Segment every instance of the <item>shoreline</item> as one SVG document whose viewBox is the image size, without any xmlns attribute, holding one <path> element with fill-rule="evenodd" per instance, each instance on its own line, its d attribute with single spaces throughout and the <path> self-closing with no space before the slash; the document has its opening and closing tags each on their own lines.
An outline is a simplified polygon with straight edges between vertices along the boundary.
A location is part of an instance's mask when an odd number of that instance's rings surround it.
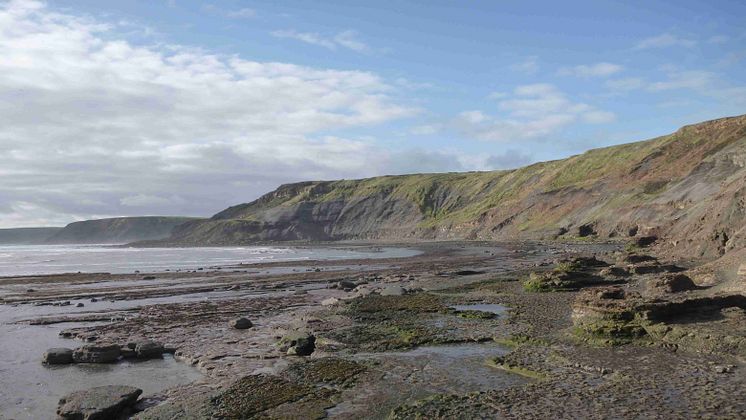
<svg viewBox="0 0 746 420">
<path fill-rule="evenodd" d="M 624 412 L 637 416 L 706 413 L 717 403 L 723 417 L 746 414 L 746 402 L 726 396 L 746 383 L 739 354 L 720 351 L 698 352 L 689 345 L 667 346 L 649 335 L 617 345 L 600 345 L 577 333 L 576 307 L 585 292 L 619 286 L 625 291 L 642 290 L 654 275 L 632 275 L 621 282 L 602 277 L 594 267 L 582 269 L 605 281 L 573 290 L 528 291 L 525 284 L 531 273 L 553 273 L 559 261 L 586 256 L 612 262 L 624 254 L 616 244 L 506 243 L 452 241 L 419 243 L 422 254 L 404 258 L 275 262 L 226 267 L 212 271 L 155 273 L 155 279 L 145 280 L 151 273 L 110 275 L 103 279 L 84 274 L 33 277 L 44 291 L 19 292 L 10 303 L 32 313 L 13 322 L 20 325 L 60 325 L 69 322 L 99 322 L 111 314 L 115 321 L 61 330 L 72 346 L 108 342 L 119 345 L 151 339 L 173 350 L 176 361 L 199 370 L 203 379 L 148 396 L 135 418 L 160 419 L 206 412 L 278 416 L 301 412 L 306 417 L 332 416 L 342 418 L 361 416 L 405 418 L 418 415 L 432 417 L 503 415 L 509 417 L 560 415 L 603 417 Z M 490 368 L 467 381 L 459 369 L 459 346 L 482 342 L 487 346 L 480 356 Z M 440 362 L 442 383 L 424 375 L 420 361 L 393 355 L 419 348 L 452 352 L 429 356 Z M 308 357 L 287 356 L 280 344 L 289 334 L 312 334 L 316 347 Z M 453 305 L 500 304 L 509 309 L 496 317 L 478 310 L 454 310 Z M 242 315 L 254 324 L 249 330 L 233 330 L 228 323 Z M 0 278 L 0 290 L 19 283 L 28 277 Z M 674 399 L 651 392 L 662 385 L 678 393 Z M 276 389 L 259 401 L 250 396 L 264 389 Z M 34 310 L 54 309 L 54 315 L 33 316 Z M 610 403 L 604 406 L 593 405 L 602 394 Z M 373 352 L 377 361 L 359 356 Z M 70 299 L 70 306 L 52 306 Z M 229 397 L 240 390 L 242 398 Z"/>
</svg>

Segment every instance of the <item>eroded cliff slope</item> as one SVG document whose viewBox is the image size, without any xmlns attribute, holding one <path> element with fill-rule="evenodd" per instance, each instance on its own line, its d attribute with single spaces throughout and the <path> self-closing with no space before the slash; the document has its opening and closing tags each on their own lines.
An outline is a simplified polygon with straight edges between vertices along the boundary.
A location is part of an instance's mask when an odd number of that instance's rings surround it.
<svg viewBox="0 0 746 420">
<path fill-rule="evenodd" d="M 80 221 L 69 224 L 44 241 L 48 244 L 121 244 L 136 241 L 164 239 L 169 237 L 176 226 L 186 222 L 194 221 L 199 219 L 184 217 L 142 216 L 144 217 L 123 217 Z"/>
<path fill-rule="evenodd" d="M 719 119 L 684 127 L 672 134 L 651 140 L 592 150 L 563 160 L 539 163 L 518 169 L 505 171 L 387 176 L 356 180 L 302 182 L 283 186 L 250 203 L 231 207 L 206 220 L 192 221 L 175 228 L 171 242 L 184 244 L 244 244 L 259 241 L 368 239 L 398 240 L 410 238 L 435 239 L 481 239 L 502 240 L 594 235 L 605 237 L 657 235 L 672 249 L 691 257 L 716 257 L 746 244 L 745 212 L 746 174 L 746 116 Z"/>
</svg>

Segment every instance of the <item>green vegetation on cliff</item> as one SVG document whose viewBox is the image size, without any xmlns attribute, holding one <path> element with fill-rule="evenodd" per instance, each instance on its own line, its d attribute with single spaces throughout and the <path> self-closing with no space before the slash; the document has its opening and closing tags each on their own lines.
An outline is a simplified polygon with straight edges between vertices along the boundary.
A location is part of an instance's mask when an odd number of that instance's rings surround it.
<svg viewBox="0 0 746 420">
<path fill-rule="evenodd" d="M 630 231 L 667 237 L 686 253 L 697 256 L 721 254 L 742 241 L 744 217 L 743 199 L 746 182 L 746 116 L 709 121 L 685 127 L 670 135 L 650 140 L 598 149 L 565 159 L 535 164 L 514 170 L 503 171 L 385 176 L 357 180 L 317 181 L 284 185 L 253 202 L 232 207 L 206 220 L 186 224 L 176 229 L 171 242 L 187 244 L 231 244 L 273 240 L 401 239 L 412 238 L 435 239 L 513 239 L 550 238 L 560 234 L 575 237 L 580 226 L 591 225 L 594 233 L 602 237 L 626 236 Z"/>
</svg>

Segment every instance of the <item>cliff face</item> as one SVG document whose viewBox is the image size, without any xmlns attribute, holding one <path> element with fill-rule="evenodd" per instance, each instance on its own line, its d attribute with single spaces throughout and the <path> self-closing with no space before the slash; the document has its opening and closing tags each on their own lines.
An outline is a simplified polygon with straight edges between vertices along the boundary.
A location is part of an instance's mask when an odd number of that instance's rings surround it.
<svg viewBox="0 0 746 420">
<path fill-rule="evenodd" d="M 119 244 L 137 241 L 162 239 L 170 237 L 175 226 L 198 219 L 183 217 L 154 217 L 129 217 L 89 220 L 71 223 L 66 226 L 46 240 L 46 244 Z"/>
<path fill-rule="evenodd" d="M 230 207 L 209 219 L 190 222 L 176 228 L 170 241 L 185 244 L 243 244 L 267 240 L 408 239 L 524 239 L 595 234 L 601 237 L 658 235 L 672 248 L 686 256 L 717 257 L 731 249 L 746 246 L 745 200 L 746 186 L 746 115 L 687 126 L 670 135 L 646 141 L 593 150 L 580 155 L 508 171 L 387 176 L 357 180 L 307 182 L 285 185 L 253 202 Z"/>
<path fill-rule="evenodd" d="M 44 244 L 44 242 L 63 228 L 59 227 L 39 227 L 37 228 L 16 228 L 0 229 L 0 245 L 25 245 Z"/>
</svg>

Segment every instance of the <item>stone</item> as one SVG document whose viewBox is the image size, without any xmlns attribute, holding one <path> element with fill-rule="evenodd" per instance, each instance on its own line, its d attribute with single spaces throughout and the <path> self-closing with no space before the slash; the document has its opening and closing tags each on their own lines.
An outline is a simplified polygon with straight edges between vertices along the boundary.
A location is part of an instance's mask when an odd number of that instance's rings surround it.
<svg viewBox="0 0 746 420">
<path fill-rule="evenodd" d="M 354 291 L 356 295 L 356 296 L 361 297 L 367 296 L 373 293 L 373 289 L 367 286 L 358 286 Z"/>
<path fill-rule="evenodd" d="M 50 365 L 56 365 L 69 364 L 73 363 L 73 350 L 68 348 L 50 348 L 45 352 L 43 356 L 42 363 Z"/>
<path fill-rule="evenodd" d="M 346 291 L 351 291 L 357 286 L 354 282 L 347 280 L 342 280 L 337 283 L 337 288 Z"/>
<path fill-rule="evenodd" d="M 602 276 L 625 277 L 629 276 L 629 272 L 624 268 L 615 266 L 610 266 L 612 267 L 607 267 L 602 269 L 598 274 Z"/>
<path fill-rule="evenodd" d="M 640 263 L 653 261 L 657 261 L 658 260 L 654 257 L 649 255 L 633 254 L 629 254 L 624 257 L 623 261 L 630 264 L 636 264 Z"/>
<path fill-rule="evenodd" d="M 585 224 L 578 227 L 577 234 L 578 237 L 586 237 L 596 235 L 595 226 L 592 224 Z"/>
<path fill-rule="evenodd" d="M 119 345 L 113 344 L 98 343 L 96 344 L 90 344 L 82 346 L 74 350 L 73 357 L 74 362 L 79 363 L 115 363 L 119 358 L 121 354 L 121 349 Z"/>
<path fill-rule="evenodd" d="M 656 289 L 670 293 L 675 293 L 697 289 L 696 285 L 691 278 L 683 274 L 670 274 L 655 280 L 651 285 Z"/>
<path fill-rule="evenodd" d="M 339 301 L 340 300 L 334 297 L 330 297 L 321 301 L 321 305 L 326 306 L 331 306 L 337 304 Z"/>
<path fill-rule="evenodd" d="M 81 302 L 80 302 L 76 304 L 76 307 L 84 307 L 85 305 Z"/>
<path fill-rule="evenodd" d="M 160 358 L 164 352 L 164 346 L 161 344 L 151 340 L 145 340 L 137 343 L 134 349 L 137 359 L 145 359 Z"/>
<path fill-rule="evenodd" d="M 640 237 L 635 240 L 635 245 L 639 246 L 640 247 L 647 247 L 651 245 L 657 241 L 659 237 L 655 236 L 642 236 L 644 237 Z"/>
<path fill-rule="evenodd" d="M 137 357 L 137 354 L 134 349 L 128 348 L 122 348 L 121 350 L 121 354 L 122 358 L 127 359 L 133 359 Z"/>
<path fill-rule="evenodd" d="M 115 385 L 107 385 L 74 392 L 60 399 L 57 410 L 57 414 L 61 419 L 102 420 L 123 418 L 129 413 L 133 412 L 133 407 L 142 393 L 141 389 L 129 386 Z"/>
<path fill-rule="evenodd" d="M 382 296 L 401 296 L 405 294 L 406 294 L 406 290 L 400 286 L 390 285 L 381 290 L 379 293 Z"/>
<path fill-rule="evenodd" d="M 154 276 L 145 276 L 144 275 L 143 280 L 154 280 L 157 278 Z"/>
<path fill-rule="evenodd" d="M 241 317 L 242 318 L 235 319 L 230 322 L 230 326 L 235 329 L 243 330 L 244 329 L 248 329 L 252 327 L 253 323 L 249 320 L 247 318 Z"/>
<path fill-rule="evenodd" d="M 280 350 L 286 352 L 287 355 L 304 356 L 311 355 L 315 349 L 315 341 L 316 339 L 314 335 L 308 332 L 297 331 L 295 332 L 290 332 L 283 337 L 280 342 Z"/>
</svg>

